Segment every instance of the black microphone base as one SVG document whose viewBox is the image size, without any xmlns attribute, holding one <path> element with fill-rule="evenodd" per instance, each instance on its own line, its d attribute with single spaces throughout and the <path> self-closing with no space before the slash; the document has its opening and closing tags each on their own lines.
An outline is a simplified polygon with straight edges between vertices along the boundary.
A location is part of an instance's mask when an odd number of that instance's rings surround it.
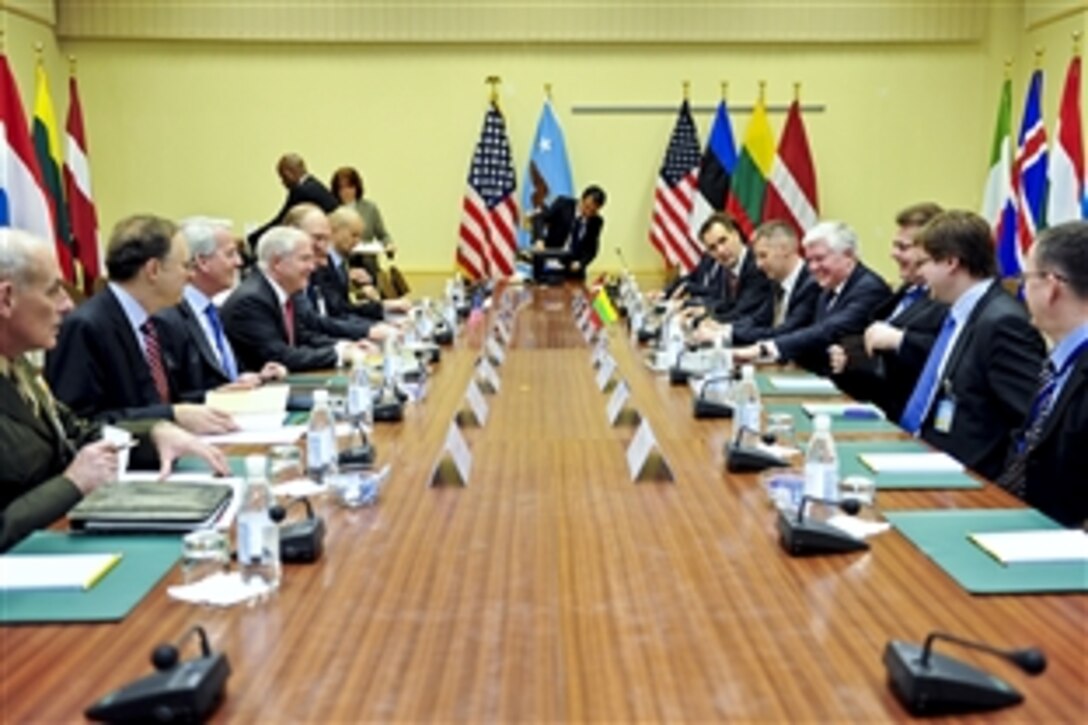
<svg viewBox="0 0 1088 725">
<path fill-rule="evenodd" d="M 142 678 L 108 694 L 86 709 L 84 716 L 91 720 L 114 722 L 205 722 L 222 699 L 230 667 L 225 655 L 218 653 L 181 663 L 172 669 Z"/>
<path fill-rule="evenodd" d="M 705 398 L 695 397 L 693 400 L 693 414 L 696 419 L 710 419 L 733 418 L 733 407 L 727 404 L 712 401 Z"/>
<path fill-rule="evenodd" d="M 315 517 L 280 526 L 280 551 L 281 561 L 285 563 L 312 563 L 317 561 L 323 553 L 326 528 L 323 518 Z"/>
<path fill-rule="evenodd" d="M 726 464 L 726 469 L 730 472 L 738 473 L 762 471 L 774 467 L 789 467 L 789 462 L 771 454 L 754 448 L 739 445 L 731 442 L 725 446 L 724 453 Z"/>
<path fill-rule="evenodd" d="M 368 442 L 342 451 L 338 454 L 338 465 L 341 469 L 364 468 L 368 468 L 372 467 L 376 459 L 376 452 L 373 444 Z"/>
<path fill-rule="evenodd" d="M 869 549 L 868 543 L 824 522 L 808 519 L 798 522 L 795 513 L 788 511 L 779 511 L 778 526 L 781 547 L 792 556 L 799 556 L 835 553 L 845 553 Z"/>
<path fill-rule="evenodd" d="M 678 366 L 669 367 L 669 376 L 670 384 L 675 386 L 687 384 L 691 376 L 688 371 Z"/>
<path fill-rule="evenodd" d="M 928 715 L 971 712 L 1001 708 L 1022 702 L 1023 696 L 1007 683 L 986 672 L 951 658 L 930 651 L 928 663 L 924 668 L 920 663 L 923 646 L 891 640 L 885 647 L 883 658 L 892 692 L 913 715 Z"/>
<path fill-rule="evenodd" d="M 645 344 L 657 340 L 660 335 L 660 327 L 654 327 L 652 328 L 644 327 L 639 329 L 637 333 L 638 342 Z"/>
<path fill-rule="evenodd" d="M 375 403 L 373 411 L 373 417 L 376 422 L 395 422 L 403 420 L 404 414 L 404 403 L 397 398 L 390 400 L 383 400 Z"/>
</svg>

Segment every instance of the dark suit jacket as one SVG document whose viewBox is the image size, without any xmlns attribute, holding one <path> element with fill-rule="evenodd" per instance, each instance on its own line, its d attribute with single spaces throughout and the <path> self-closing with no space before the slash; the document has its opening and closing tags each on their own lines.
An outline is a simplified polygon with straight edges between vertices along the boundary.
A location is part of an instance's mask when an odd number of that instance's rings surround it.
<svg viewBox="0 0 1088 725">
<path fill-rule="evenodd" d="M 583 272 L 598 254 L 600 233 L 603 227 L 603 219 L 600 215 L 586 218 L 577 216 L 577 201 L 571 197 L 559 196 L 542 214 L 542 222 L 545 232 L 544 237 L 545 247 L 550 250 L 562 249 L 570 238 L 568 258 L 564 262 L 568 269 L 570 262 L 579 261 Z"/>
<path fill-rule="evenodd" d="M 279 211 L 268 223 L 251 233 L 248 238 L 249 244 L 255 253 L 258 240 L 261 235 L 272 227 L 280 224 L 289 210 L 296 205 L 302 203 L 313 203 L 329 214 L 341 204 L 323 183 L 311 175 L 306 175 L 299 184 L 289 190 L 283 206 Z"/>
<path fill-rule="evenodd" d="M 1039 439 L 1027 458 L 1025 496 L 1027 503 L 1066 526 L 1079 527 L 1088 519 L 1088 352 L 1081 354 L 1048 414 Z"/>
<path fill-rule="evenodd" d="M 306 329 L 334 339 L 360 339 L 367 336 L 372 321 L 355 315 L 347 314 L 334 315 L 335 299 L 330 306 L 326 290 L 311 279 L 311 284 L 304 290 L 295 294 L 296 323 Z M 321 301 L 325 302 L 325 314 L 320 313 Z"/>
<path fill-rule="evenodd" d="M 766 326 L 772 324 L 774 298 L 773 289 L 770 281 L 756 265 L 754 253 L 749 249 L 745 254 L 738 277 L 738 281 L 735 296 L 731 291 L 727 281 L 727 276 L 723 268 L 719 294 L 715 301 L 707 307 L 716 321 L 724 323 L 730 323 L 740 320 L 747 320 L 757 326 Z"/>
<path fill-rule="evenodd" d="M 206 338 L 197 315 L 185 299 L 179 305 L 159 312 L 155 317 L 161 332 L 162 346 L 170 351 L 167 357 L 167 371 L 177 400 L 189 402 L 203 402 L 206 391 L 231 382 Z"/>
<path fill-rule="evenodd" d="M 46 356 L 45 375 L 56 397 L 65 403 L 79 416 L 113 423 L 122 419 L 155 418 L 173 420 L 173 408 L 159 399 L 141 343 L 136 337 L 119 302 L 111 290 L 107 287 L 75 309 L 65 319 L 61 327 L 56 347 Z M 160 326 L 158 330 L 164 365 L 168 371 L 171 365 L 169 348 L 162 344 L 165 335 Z"/>
<path fill-rule="evenodd" d="M 785 317 L 778 327 L 773 326 L 773 297 L 775 288 L 772 283 L 771 322 L 756 325 L 754 321 L 741 319 L 734 323 L 732 333 L 732 341 L 734 345 L 746 345 L 770 338 L 777 334 L 783 334 L 808 327 L 814 319 L 817 302 L 822 290 L 809 273 L 807 268 L 803 263 L 789 297 Z"/>
<path fill-rule="evenodd" d="M 1045 348 L 1042 338 L 1030 323 L 1023 305 L 1004 291 L 999 282 L 994 282 L 972 312 L 949 355 L 935 398 L 921 431 L 922 438 L 955 457 L 966 466 L 991 479 L 999 476 L 1011 441 L 1011 434 L 1026 418 L 1035 393 L 1038 375 L 1045 357 Z M 946 397 L 954 398 L 955 410 L 950 431 L 944 434 L 934 428 L 934 417 L 941 400 Z"/>
<path fill-rule="evenodd" d="M 829 374 L 828 347 L 847 335 L 860 333 L 865 329 L 873 309 L 884 303 L 892 292 L 885 281 L 859 261 L 844 283 L 842 290 L 832 304 L 833 290 L 823 290 L 817 300 L 812 324 L 800 329 L 789 331 L 776 331 L 773 339 L 778 348 L 781 359 L 794 362 L 814 372 L 824 375 Z"/>
<path fill-rule="evenodd" d="M 35 414 L 19 394 L 11 379 L 0 375 L 0 445 L 4 463 L 0 468 L 0 551 L 6 550 L 36 529 L 48 526 L 62 516 L 82 498 L 81 491 L 63 474 L 80 447 L 100 437 L 100 425 L 78 418 L 62 403 L 57 406 L 58 419 L 67 439 L 62 439 L 54 426 Z M 154 464 L 155 453 L 147 436 L 151 424 L 148 420 L 143 426 L 127 426 L 139 435 L 140 445 L 133 451 L 131 460 L 134 465 Z"/>
<path fill-rule="evenodd" d="M 701 298 L 710 298 L 718 295 L 723 286 L 722 277 L 724 270 L 718 262 L 708 254 L 704 253 L 695 267 L 688 273 L 680 276 L 664 288 L 663 296 L 668 298 L 682 285 L 690 297 Z"/>
<path fill-rule="evenodd" d="M 841 374 L 832 376 L 838 388 L 858 400 L 871 401 L 880 407 L 891 420 L 898 420 L 913 391 L 926 359 L 911 353 L 910 349 L 929 349 L 933 344 L 949 307 L 925 295 L 894 317 L 890 317 L 909 287 L 903 284 L 887 302 L 876 309 L 870 322 L 884 321 L 906 332 L 900 351 L 879 351 L 873 358 L 866 355 L 862 335 L 847 336 L 840 341 L 848 356 L 848 367 Z"/>
<path fill-rule="evenodd" d="M 237 356 L 240 368 L 257 372 L 267 361 L 280 362 L 292 372 L 335 367 L 337 360 L 334 339 L 314 330 L 306 324 L 306 320 L 296 307 L 295 322 L 295 346 L 289 346 L 284 318 L 275 291 L 262 272 L 256 270 L 239 284 L 222 307 L 221 316 L 227 335 Z"/>
<path fill-rule="evenodd" d="M 311 284 L 316 285 L 320 291 L 326 303 L 328 315 L 335 317 L 342 317 L 350 315 L 355 315 L 371 320 L 382 320 L 384 316 L 384 307 L 380 301 L 371 301 L 355 304 L 350 301 L 348 293 L 347 268 L 342 275 L 333 265 L 331 258 L 327 266 L 317 268 L 311 275 Z"/>
</svg>

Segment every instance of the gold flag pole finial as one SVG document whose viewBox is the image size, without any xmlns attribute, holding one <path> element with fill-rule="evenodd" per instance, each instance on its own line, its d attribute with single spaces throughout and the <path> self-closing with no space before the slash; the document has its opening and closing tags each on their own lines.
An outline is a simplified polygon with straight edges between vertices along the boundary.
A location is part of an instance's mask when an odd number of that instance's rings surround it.
<svg viewBox="0 0 1088 725">
<path fill-rule="evenodd" d="M 1042 69 L 1042 61 L 1044 53 L 1044 49 L 1040 46 L 1036 46 L 1034 53 L 1034 65 L 1036 70 Z"/>
<path fill-rule="evenodd" d="M 682 85 L 683 101 L 690 101 L 690 86 L 691 84 L 689 80 L 683 80 Z"/>
<path fill-rule="evenodd" d="M 801 82 L 794 82 L 793 86 L 794 92 L 794 101 L 800 103 Z"/>
<path fill-rule="evenodd" d="M 43 65 L 43 59 L 44 47 L 42 42 L 39 41 L 34 43 L 34 48 L 36 56 L 37 65 L 39 66 Z"/>
<path fill-rule="evenodd" d="M 724 80 L 720 82 L 721 94 L 721 100 L 726 101 L 728 96 L 728 92 L 729 82 Z"/>
<path fill-rule="evenodd" d="M 1004 61 L 1004 80 L 1010 80 L 1013 63 L 1013 59 L 1011 57 L 1007 57 Z"/>
<path fill-rule="evenodd" d="M 491 104 L 498 106 L 498 99 L 499 95 L 498 91 L 498 87 L 501 82 L 500 76 L 495 75 L 486 77 L 485 81 L 490 87 L 489 99 Z"/>
<path fill-rule="evenodd" d="M 1073 52 L 1075 56 L 1080 56 L 1082 51 L 1082 38 L 1083 34 L 1082 31 L 1077 30 L 1072 32 L 1073 48 Z"/>
<path fill-rule="evenodd" d="M 765 104 L 765 94 L 767 82 L 764 80 L 760 80 L 758 83 L 758 101 L 761 105 Z"/>
<path fill-rule="evenodd" d="M 552 89 L 552 83 L 544 83 L 544 90 L 547 102 L 552 102 L 553 98 Z"/>
<path fill-rule="evenodd" d="M 68 56 L 69 66 L 69 70 L 70 76 L 76 76 L 77 65 L 76 56 L 71 54 Z"/>
</svg>

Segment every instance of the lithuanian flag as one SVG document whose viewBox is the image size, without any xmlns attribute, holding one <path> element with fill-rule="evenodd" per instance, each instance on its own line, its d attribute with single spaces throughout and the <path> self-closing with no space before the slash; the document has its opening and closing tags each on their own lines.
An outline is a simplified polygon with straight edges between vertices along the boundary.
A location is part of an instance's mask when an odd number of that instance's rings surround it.
<svg viewBox="0 0 1088 725">
<path fill-rule="evenodd" d="M 772 170 L 775 154 L 775 140 L 767 115 L 762 84 L 759 95 L 746 131 L 742 147 L 731 182 L 729 195 L 725 210 L 738 222 L 746 237 L 750 237 L 753 231 L 761 222 L 766 187 Z"/>
<path fill-rule="evenodd" d="M 44 66 L 39 62 L 36 72 L 36 93 L 32 135 L 36 156 L 42 172 L 43 185 L 53 215 L 58 259 L 65 277 L 70 283 L 75 280 L 70 230 L 62 183 L 63 158 L 60 144 L 54 107 L 49 91 L 49 86 Z"/>
<path fill-rule="evenodd" d="M 596 292 L 592 304 L 595 315 L 603 326 L 614 323 L 618 318 L 618 314 L 607 293 L 603 287 Z"/>
</svg>

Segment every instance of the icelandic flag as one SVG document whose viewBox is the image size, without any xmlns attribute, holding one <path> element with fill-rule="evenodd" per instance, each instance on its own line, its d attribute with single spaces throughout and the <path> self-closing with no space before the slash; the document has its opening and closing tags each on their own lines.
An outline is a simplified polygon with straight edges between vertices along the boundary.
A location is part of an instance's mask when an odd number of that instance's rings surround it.
<svg viewBox="0 0 1088 725">
<path fill-rule="evenodd" d="M 1011 118 L 1011 81 L 1007 78 L 1003 83 L 991 153 L 990 168 L 984 192 L 981 212 L 993 228 L 999 269 L 1003 277 L 1017 275 L 1019 269 L 1015 247 L 1017 213 L 1012 183 Z"/>
<path fill-rule="evenodd" d="M 1055 142 L 1050 156 L 1049 175 L 1050 184 L 1046 219 L 1048 226 L 1088 217 L 1085 193 L 1085 166 L 1080 107 L 1081 59 L 1079 55 L 1073 58 L 1068 69 L 1054 134 Z"/>
<path fill-rule="evenodd" d="M 41 172 L 36 158 L 18 89 L 5 56 L 0 53 L 0 146 L 0 226 L 21 229 L 43 240 L 53 242 L 55 227 L 49 202 L 43 187 Z"/>
<path fill-rule="evenodd" d="M 1022 120 L 1013 172 L 1013 184 L 1018 214 L 1016 242 L 1014 250 L 1016 260 L 1009 258 L 1010 265 L 1015 260 L 1016 270 L 1002 267 L 1002 275 L 1019 274 L 1023 268 L 1023 261 L 1030 249 L 1038 232 L 1046 227 L 1047 168 L 1048 164 L 1046 133 L 1041 111 L 1043 76 L 1041 70 L 1035 70 L 1032 75 Z"/>
<path fill-rule="evenodd" d="M 543 210 L 559 196 L 574 197 L 574 187 L 563 132 L 556 117 L 550 100 L 545 100 L 536 131 L 528 165 L 523 178 L 521 207 L 525 212 L 526 221 L 530 218 L 530 214 Z M 530 229 L 519 228 L 518 247 L 524 248 L 532 244 Z"/>
</svg>

